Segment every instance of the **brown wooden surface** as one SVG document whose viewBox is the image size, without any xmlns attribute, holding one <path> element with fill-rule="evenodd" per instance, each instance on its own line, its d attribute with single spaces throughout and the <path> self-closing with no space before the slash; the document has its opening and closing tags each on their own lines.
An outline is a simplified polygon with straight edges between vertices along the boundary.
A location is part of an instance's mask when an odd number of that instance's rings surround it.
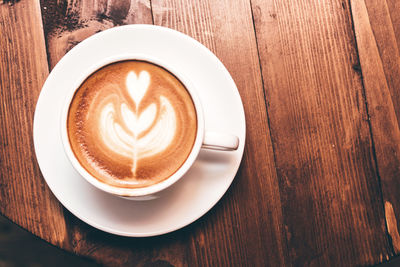
<svg viewBox="0 0 400 267">
<path fill-rule="evenodd" d="M 0 211 L 18 224 L 51 243 L 109 266 L 131 265 L 138 266 L 348 266 L 369 265 L 385 261 L 400 253 L 400 238 L 397 219 L 400 215 L 400 135 L 399 127 L 400 101 L 400 5 L 397 0 L 359 0 L 339 1 L 331 0 L 289 1 L 279 0 L 191 1 L 187 0 L 77 1 L 44 1 L 25 0 L 12 6 L 0 5 L 0 84 L 1 88 L 0 123 Z M 152 238 L 123 238 L 104 233 L 85 224 L 63 209 L 51 193 L 40 174 L 33 151 L 32 121 L 35 104 L 42 85 L 49 71 L 70 48 L 94 33 L 114 26 L 133 23 L 152 23 L 175 29 L 194 37 L 216 54 L 229 70 L 239 89 L 246 111 L 247 142 L 241 167 L 231 187 L 219 203 L 200 220 L 174 233 Z"/>
<path fill-rule="evenodd" d="M 320 266 L 326 263 L 337 266 L 373 263 L 374 259 L 391 254 L 391 248 L 387 237 L 378 178 L 375 169 L 371 139 L 364 100 L 360 75 L 354 68 L 358 63 L 349 7 L 347 3 L 327 0 L 277 2 L 273 5 L 267 1 L 253 1 L 254 16 L 270 124 L 271 137 L 275 154 L 275 161 L 281 193 L 283 216 L 287 234 L 290 257 L 295 265 L 303 264 Z"/>
<path fill-rule="evenodd" d="M 39 2 L 34 1 L 22 1 L 12 6 L 0 5 L 0 75 L 1 99 L 0 112 L 1 116 L 0 125 L 0 169 L 0 211 L 18 224 L 46 240 L 56 245 L 68 248 L 69 246 L 65 239 L 67 231 L 62 208 L 50 191 L 42 177 L 35 158 L 32 135 L 33 116 L 36 102 L 42 86 L 49 72 L 47 62 Z"/>
<path fill-rule="evenodd" d="M 354 19 L 354 26 L 363 76 L 365 92 L 376 154 L 378 175 L 381 181 L 387 228 L 392 241 L 394 250 L 396 254 L 400 253 L 400 239 L 397 219 L 400 215 L 400 133 L 399 128 L 400 100 L 400 4 L 397 0 L 379 1 L 352 1 L 352 8 Z"/>
</svg>

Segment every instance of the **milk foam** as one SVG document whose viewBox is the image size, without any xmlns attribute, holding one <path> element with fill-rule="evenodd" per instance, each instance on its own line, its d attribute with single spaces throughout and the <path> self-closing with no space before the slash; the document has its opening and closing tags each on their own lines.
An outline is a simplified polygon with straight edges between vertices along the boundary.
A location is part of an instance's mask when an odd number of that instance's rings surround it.
<svg viewBox="0 0 400 267">
<path fill-rule="evenodd" d="M 103 142 L 109 149 L 118 154 L 127 157 L 133 158 L 132 171 L 135 174 L 137 166 L 137 161 L 143 158 L 152 156 L 165 150 L 171 143 L 174 138 L 177 126 L 175 110 L 168 99 L 163 96 L 159 96 L 159 103 L 152 103 L 145 108 L 142 112 L 138 112 L 142 100 L 148 90 L 151 78 L 149 73 L 145 71 L 141 71 L 139 75 L 132 71 L 128 73 L 126 80 L 126 88 L 135 105 L 135 109 L 133 109 L 124 102 L 117 108 L 113 102 L 105 103 L 101 109 L 101 113 L 99 121 L 99 129 Z M 121 125 L 116 118 L 118 109 L 123 123 Z"/>
<path fill-rule="evenodd" d="M 195 107 L 189 93 L 183 84 L 171 73 L 159 66 L 145 61 L 129 60 L 110 64 L 98 70 L 87 78 L 78 89 L 72 99 L 68 115 L 68 135 L 73 152 L 80 163 L 88 172 L 101 182 L 118 187 L 129 188 L 145 187 L 163 181 L 175 173 L 184 163 L 190 154 L 196 138 L 197 128 L 197 120 Z"/>
</svg>

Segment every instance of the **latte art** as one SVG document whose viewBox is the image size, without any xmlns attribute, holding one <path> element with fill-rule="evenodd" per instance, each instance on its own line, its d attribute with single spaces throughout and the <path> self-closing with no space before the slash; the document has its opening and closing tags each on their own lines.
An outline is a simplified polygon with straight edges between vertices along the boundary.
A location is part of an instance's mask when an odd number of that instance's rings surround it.
<svg viewBox="0 0 400 267">
<path fill-rule="evenodd" d="M 134 72 L 130 72 L 127 77 L 126 86 L 127 90 L 135 105 L 135 111 L 132 111 L 130 107 L 125 103 L 120 104 L 120 114 L 123 125 L 121 125 L 116 118 L 115 108 L 112 102 L 105 104 L 101 111 L 99 129 L 104 143 L 112 150 L 116 153 L 124 156 L 133 158 L 132 172 L 136 174 L 137 161 L 138 159 L 152 156 L 166 149 L 172 141 L 175 135 L 176 127 L 176 115 L 173 107 L 166 97 L 160 95 L 159 102 L 159 115 L 156 122 L 157 109 L 157 105 L 153 103 L 148 106 L 145 110 L 138 114 L 138 108 L 142 99 L 146 93 L 148 89 L 150 81 L 150 76 L 147 71 L 142 71 L 138 78 Z M 150 127 L 153 128 L 143 136 L 142 133 Z"/>
<path fill-rule="evenodd" d="M 68 131 L 72 150 L 83 167 L 90 173 L 101 181 L 116 186 L 131 188 L 147 186 L 161 181 L 172 175 L 184 162 L 190 153 L 194 143 L 197 127 L 197 120 L 193 103 L 183 84 L 170 73 L 162 68 L 146 62 L 136 61 L 125 61 L 109 65 L 91 75 L 81 86 L 75 95 L 71 105 L 68 117 Z"/>
</svg>

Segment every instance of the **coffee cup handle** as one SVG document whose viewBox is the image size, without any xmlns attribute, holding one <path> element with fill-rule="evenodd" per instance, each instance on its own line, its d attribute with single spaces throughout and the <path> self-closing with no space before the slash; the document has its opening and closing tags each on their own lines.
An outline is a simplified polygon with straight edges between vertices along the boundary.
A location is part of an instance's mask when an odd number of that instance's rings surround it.
<svg viewBox="0 0 400 267">
<path fill-rule="evenodd" d="M 202 148 L 225 151 L 232 151 L 237 150 L 237 149 L 239 145 L 239 139 L 237 136 L 230 134 L 225 134 L 214 132 L 206 131 L 204 137 Z"/>
</svg>

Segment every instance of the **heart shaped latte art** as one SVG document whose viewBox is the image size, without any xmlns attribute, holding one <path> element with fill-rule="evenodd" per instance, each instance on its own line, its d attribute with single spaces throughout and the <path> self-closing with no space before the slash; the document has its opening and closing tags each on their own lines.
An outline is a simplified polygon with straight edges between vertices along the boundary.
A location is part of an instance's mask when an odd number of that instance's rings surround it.
<svg viewBox="0 0 400 267">
<path fill-rule="evenodd" d="M 128 73 L 126 80 L 126 86 L 129 93 L 136 106 L 136 110 L 137 109 L 146 93 L 149 87 L 150 83 L 150 76 L 148 72 L 146 71 L 141 71 L 138 77 L 135 72 L 133 71 L 132 71 Z"/>
<path fill-rule="evenodd" d="M 113 102 L 105 103 L 101 111 L 99 128 L 103 142 L 109 149 L 116 153 L 133 159 L 132 168 L 132 172 L 136 173 L 137 161 L 143 158 L 152 156 L 165 150 L 170 144 L 174 138 L 176 130 L 176 113 L 168 98 L 159 95 L 159 103 L 152 103 L 146 107 L 143 111 L 139 112 L 139 108 L 149 88 L 151 78 L 149 73 L 145 71 L 141 71 L 139 75 L 132 71 L 126 76 L 126 89 L 135 106 L 134 110 L 126 103 L 121 103 L 119 107 Z M 118 111 L 122 118 L 122 122 L 115 119 Z"/>
</svg>

